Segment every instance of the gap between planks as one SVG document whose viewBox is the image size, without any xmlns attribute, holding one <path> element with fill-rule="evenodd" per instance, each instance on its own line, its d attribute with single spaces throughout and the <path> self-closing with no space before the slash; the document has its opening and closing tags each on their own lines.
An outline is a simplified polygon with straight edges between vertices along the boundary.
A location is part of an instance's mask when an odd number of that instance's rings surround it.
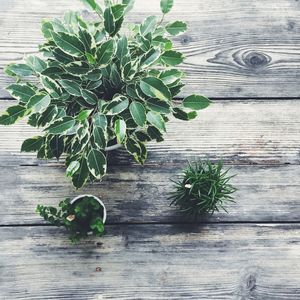
<svg viewBox="0 0 300 300">
<path fill-rule="evenodd" d="M 230 225 L 248 225 L 267 226 L 271 226 L 290 225 L 288 224 L 295 225 L 300 225 L 300 219 L 297 221 L 273 221 L 275 222 L 267 221 L 217 221 L 202 221 L 200 220 L 196 222 L 192 221 L 188 222 L 189 221 L 183 222 L 177 221 L 171 222 L 173 221 L 163 222 L 108 222 L 104 225 L 108 227 L 119 226 L 134 226 L 155 225 L 156 226 L 174 225 L 190 226 L 191 227 L 197 226 Z M 47 223 L 43 224 L 31 223 L 33 224 L 27 223 L 29 224 L 17 224 L 1 225 L 0 223 L 0 228 L 11 228 L 41 227 L 57 228 L 58 227 Z M 66 231 L 66 236 L 68 234 Z"/>
</svg>

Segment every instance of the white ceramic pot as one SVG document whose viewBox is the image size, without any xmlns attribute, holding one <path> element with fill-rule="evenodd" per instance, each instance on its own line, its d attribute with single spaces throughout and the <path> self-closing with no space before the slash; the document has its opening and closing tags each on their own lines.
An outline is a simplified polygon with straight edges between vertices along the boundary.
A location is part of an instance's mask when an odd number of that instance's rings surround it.
<svg viewBox="0 0 300 300">
<path fill-rule="evenodd" d="M 70 204 L 72 204 L 76 202 L 78 200 L 82 198 L 87 197 L 93 198 L 99 202 L 99 203 L 103 208 L 103 225 L 106 221 L 107 213 L 106 208 L 103 202 L 97 197 L 93 195 L 80 195 L 76 197 L 70 201 Z"/>
</svg>

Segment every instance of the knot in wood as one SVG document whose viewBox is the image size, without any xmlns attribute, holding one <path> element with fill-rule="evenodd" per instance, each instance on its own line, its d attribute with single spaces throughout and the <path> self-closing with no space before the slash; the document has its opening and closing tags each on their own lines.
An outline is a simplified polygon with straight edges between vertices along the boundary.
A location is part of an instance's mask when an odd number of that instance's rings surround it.
<svg viewBox="0 0 300 300">
<path fill-rule="evenodd" d="M 181 44 L 183 45 L 187 45 L 191 42 L 192 38 L 188 35 L 182 35 L 181 38 Z"/>
<path fill-rule="evenodd" d="M 251 51 L 244 54 L 243 58 L 245 65 L 246 65 L 251 68 L 260 68 L 265 66 L 270 63 L 271 59 L 269 56 L 263 53 L 255 51 Z"/>
<path fill-rule="evenodd" d="M 256 278 L 254 274 L 250 274 L 250 275 L 246 277 L 246 279 L 245 286 L 248 291 L 251 291 L 255 289 L 256 285 Z"/>
</svg>

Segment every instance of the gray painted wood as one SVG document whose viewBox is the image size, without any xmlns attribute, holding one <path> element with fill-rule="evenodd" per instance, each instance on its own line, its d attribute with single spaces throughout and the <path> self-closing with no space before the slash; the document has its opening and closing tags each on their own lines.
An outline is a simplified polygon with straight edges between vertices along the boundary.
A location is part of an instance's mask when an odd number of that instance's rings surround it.
<svg viewBox="0 0 300 300">
<path fill-rule="evenodd" d="M 168 193 L 172 190 L 171 178 L 175 179 L 184 164 L 156 166 L 134 167 L 123 166 L 112 167 L 103 182 L 90 185 L 79 191 L 75 192 L 70 183 L 65 177 L 63 168 L 55 167 L 7 167 L 4 172 L 0 172 L 0 184 L 1 188 L 0 199 L 1 206 L 0 215 L 0 225 L 25 224 L 41 224 L 45 222 L 35 213 L 36 204 L 51 205 L 57 205 L 59 201 L 67 197 L 72 197 L 78 194 L 93 194 L 101 197 L 108 209 L 108 223 L 142 223 L 146 222 L 155 223 L 172 223 L 189 221 L 173 207 L 169 207 Z M 300 166 L 290 166 L 236 166 L 231 169 L 231 174 L 238 175 L 232 180 L 232 184 L 238 188 L 235 197 L 236 203 L 227 206 L 229 214 L 223 212 L 217 213 L 211 218 L 202 218 L 198 222 L 295 222 L 300 221 Z"/>
<path fill-rule="evenodd" d="M 294 300 L 299 299 L 300 288 L 300 229 L 299 225 L 239 225 L 221 224 L 206 226 L 167 225 L 136 225 L 107 226 L 107 235 L 99 240 L 92 239 L 75 246 L 69 245 L 63 230 L 46 227 L 16 227 L 0 228 L 0 257 L 1 273 L 0 290 L 3 299 L 116 299 L 221 299 Z"/>
<path fill-rule="evenodd" d="M 300 108 L 298 100 L 279 100 L 257 101 L 251 100 L 247 101 L 217 101 L 207 109 L 199 112 L 199 118 L 187 123 L 179 120 L 172 120 L 167 126 L 167 132 L 164 143 L 149 143 L 149 158 L 146 165 L 182 162 L 197 157 L 223 160 L 230 163 L 247 164 L 282 164 L 286 163 L 299 164 L 300 160 L 299 152 L 300 148 Z M 34 154 L 20 154 L 20 148 L 23 140 L 38 133 L 23 122 L 9 127 L 0 126 L 0 166 L 43 163 L 36 160 Z M 120 150 L 114 154 L 113 163 L 128 165 L 129 157 Z M 0 112 L 15 102 L 2 100 L 0 104 Z"/>
<path fill-rule="evenodd" d="M 299 97 L 300 71 L 300 65 L 299 2 L 294 0 L 234 1 L 212 0 L 208 1 L 190 0 L 177 0 L 173 11 L 168 18 L 169 20 L 182 19 L 189 23 L 189 32 L 175 39 L 175 46 L 184 52 L 187 57 L 184 69 L 187 73 L 187 88 L 181 96 L 192 93 L 202 93 L 212 97 L 226 98 L 253 97 Z M 0 36 L 0 68 L 10 62 L 22 59 L 23 54 L 29 54 L 37 52 L 37 44 L 43 40 L 40 31 L 40 20 L 46 18 L 61 17 L 64 12 L 69 9 L 77 10 L 84 8 L 79 1 L 45 0 L 28 0 L 24 6 L 24 0 L 0 0 Z M 150 14 L 159 14 L 159 0 L 146 1 L 136 0 L 136 8 L 127 19 L 131 22 L 141 21 Z M 0 97 L 7 97 L 7 93 L 1 89 L 9 82 L 1 69 L 0 74 Z"/>
<path fill-rule="evenodd" d="M 289 101 L 288 97 L 300 97 L 300 68 L 299 0 L 232 1 L 214 0 L 209 1 L 189 0 L 176 0 L 174 11 L 169 15 L 170 20 L 182 19 L 187 21 L 190 28 L 187 33 L 175 39 L 175 46 L 184 52 L 187 58 L 183 68 L 187 72 L 186 88 L 181 97 L 191 93 L 201 93 L 216 98 L 229 99 L 219 101 L 201 113 L 199 119 L 187 124 L 173 119 L 170 123 L 165 143 L 149 145 L 149 159 L 144 167 L 136 166 L 122 150 L 113 154 L 108 175 L 103 182 L 91 185 L 76 193 L 65 177 L 63 164 L 52 161 L 44 162 L 36 160 L 32 154 L 20 154 L 19 150 L 22 140 L 37 133 L 23 123 L 10 127 L 0 127 L 0 299 L 226 299 L 289 300 L 300 299 L 300 253 L 299 200 L 300 146 L 299 99 Z M 220 213 L 209 219 L 201 219 L 205 224 L 192 225 L 180 224 L 187 221 L 175 209 L 168 206 L 167 194 L 171 187 L 170 179 L 193 157 L 207 157 L 213 160 L 223 159 L 238 176 L 232 180 L 237 187 L 236 202 L 228 207 L 230 214 Z M 42 40 L 39 23 L 42 18 L 61 17 L 65 10 L 83 8 L 79 1 L 41 0 L 0 0 L 0 98 L 5 99 L 9 95 L 2 89 L 10 82 L 3 72 L 4 64 L 22 59 L 23 55 L 35 53 L 38 45 Z M 90 239 L 75 246 L 69 244 L 64 230 L 46 226 L 34 212 L 36 204 L 57 204 L 60 199 L 83 192 L 101 195 L 107 206 L 109 217 L 106 236 L 100 239 Z M 136 0 L 136 7 L 129 17 L 130 22 L 140 21 L 149 14 L 159 12 L 159 0 L 146 1 Z M 0 100 L 0 112 L 14 101 Z M 269 99 L 242 101 L 237 99 L 262 97 Z"/>
</svg>

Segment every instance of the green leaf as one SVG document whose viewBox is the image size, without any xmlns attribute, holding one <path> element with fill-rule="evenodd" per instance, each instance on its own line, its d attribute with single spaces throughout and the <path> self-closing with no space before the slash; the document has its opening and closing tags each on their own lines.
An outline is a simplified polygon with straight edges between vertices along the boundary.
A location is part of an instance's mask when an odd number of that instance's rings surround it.
<svg viewBox="0 0 300 300">
<path fill-rule="evenodd" d="M 7 109 L 1 116 L 0 114 L 0 124 L 3 125 L 10 125 L 15 123 L 20 119 L 24 117 L 30 113 L 30 109 L 29 111 L 27 108 L 20 105 L 15 105 L 17 106 L 12 106 Z"/>
<path fill-rule="evenodd" d="M 165 51 L 171 50 L 173 47 L 172 41 L 171 40 L 166 38 L 162 36 L 155 36 L 157 37 L 153 38 L 152 43 L 155 46 L 160 46 L 161 49 Z"/>
<path fill-rule="evenodd" d="M 81 0 L 86 6 L 92 10 L 94 10 L 96 12 L 101 14 L 102 13 L 102 9 L 101 8 L 97 3 L 95 0 Z"/>
<path fill-rule="evenodd" d="M 136 71 L 137 71 L 135 67 L 133 67 L 131 61 L 129 61 L 121 70 L 121 74 L 123 79 L 126 81 L 130 81 L 134 78 Z"/>
<path fill-rule="evenodd" d="M 123 4 L 118 4 L 111 6 L 112 13 L 114 17 L 115 20 L 118 20 L 124 16 L 124 13 L 127 6 Z"/>
<path fill-rule="evenodd" d="M 197 95 L 193 95 L 186 97 L 183 101 L 183 105 L 186 109 L 187 108 L 194 110 L 199 110 L 204 109 L 208 107 L 210 103 L 210 100 L 207 98 L 203 96 Z"/>
<path fill-rule="evenodd" d="M 170 85 L 174 84 L 177 80 L 182 78 L 183 74 L 184 73 L 176 69 L 171 69 L 169 70 L 163 71 L 159 76 L 159 78 L 163 81 L 165 85 Z"/>
<path fill-rule="evenodd" d="M 51 22 L 53 29 L 53 31 L 57 33 L 58 32 L 63 32 L 68 33 L 68 29 L 62 21 L 56 18 L 51 21 Z"/>
<path fill-rule="evenodd" d="M 101 79 L 102 75 L 102 73 L 100 69 L 95 69 L 86 74 L 86 76 L 83 76 L 89 80 L 94 81 L 99 81 Z"/>
<path fill-rule="evenodd" d="M 153 49 L 151 49 L 141 57 L 140 62 L 141 67 L 146 68 L 144 67 L 148 67 L 156 62 L 160 56 L 161 52 L 157 49 L 151 48 Z"/>
<path fill-rule="evenodd" d="M 122 3 L 127 6 L 125 10 L 125 13 L 123 14 L 127 14 L 133 7 L 135 2 L 135 0 L 122 0 Z"/>
<path fill-rule="evenodd" d="M 76 96 L 81 96 L 81 88 L 79 84 L 78 84 L 74 81 L 64 79 L 59 81 L 60 85 L 71 95 Z"/>
<path fill-rule="evenodd" d="M 81 90 L 81 94 L 83 98 L 87 101 L 88 104 L 92 105 L 96 105 L 98 102 L 97 95 L 92 92 L 88 90 Z"/>
<path fill-rule="evenodd" d="M 136 101 L 135 101 L 133 102 L 132 102 L 129 108 L 131 115 L 136 124 L 142 127 L 145 125 L 146 121 L 146 111 L 144 105 Z"/>
<path fill-rule="evenodd" d="M 116 54 L 117 58 L 121 61 L 123 57 L 125 57 L 128 53 L 129 52 L 128 45 L 128 41 L 126 36 L 124 34 L 118 41 L 117 46 L 117 50 Z"/>
<path fill-rule="evenodd" d="M 97 63 L 98 63 L 100 68 L 103 68 L 107 66 L 111 61 L 113 57 L 116 50 L 116 46 L 115 41 L 111 39 L 106 42 L 102 43 L 98 49 L 96 54 L 97 58 Z"/>
<path fill-rule="evenodd" d="M 64 133 L 75 125 L 76 122 L 75 121 L 72 117 L 64 117 L 60 120 L 58 120 L 56 121 L 44 130 L 44 131 L 48 131 L 48 133 L 53 134 L 62 134 Z"/>
<path fill-rule="evenodd" d="M 89 171 L 87 163 L 87 161 L 83 156 L 80 162 L 80 166 L 76 172 L 72 177 L 72 182 L 74 186 L 78 189 L 82 187 L 87 181 L 89 177 Z"/>
<path fill-rule="evenodd" d="M 96 126 L 100 127 L 105 131 L 106 131 L 107 125 L 107 119 L 105 115 L 100 113 L 98 113 L 93 116 L 93 124 Z"/>
<path fill-rule="evenodd" d="M 65 71 L 61 68 L 59 67 L 49 67 L 45 69 L 41 74 L 51 78 L 54 79 L 58 79 L 59 77 L 60 74 L 61 76 L 64 72 Z"/>
<path fill-rule="evenodd" d="M 42 146 L 44 143 L 44 137 L 38 136 L 35 137 L 27 139 L 22 143 L 21 150 L 23 152 L 34 152 L 39 151 Z"/>
<path fill-rule="evenodd" d="M 44 127 L 53 121 L 53 119 L 57 116 L 58 112 L 57 106 L 53 105 L 50 105 L 41 115 L 38 120 L 37 123 L 38 126 Z"/>
<path fill-rule="evenodd" d="M 150 111 L 147 114 L 147 121 L 161 131 L 166 131 L 165 124 L 164 120 L 160 114 Z"/>
<path fill-rule="evenodd" d="M 45 38 L 48 40 L 52 39 L 51 31 L 52 32 L 54 30 L 52 25 L 51 22 L 43 20 L 42 21 L 42 25 L 41 30 Z"/>
<path fill-rule="evenodd" d="M 105 9 L 104 14 L 104 27 L 106 31 L 107 32 L 111 35 L 115 30 L 115 22 L 114 15 L 113 15 L 111 7 L 109 7 Z"/>
<path fill-rule="evenodd" d="M 50 95 L 53 98 L 59 98 L 62 92 L 60 86 L 54 80 L 49 77 L 42 75 L 40 78 L 41 82 L 46 90 Z"/>
<path fill-rule="evenodd" d="M 64 69 L 69 73 L 73 75 L 78 76 L 87 74 L 90 70 L 90 66 L 87 63 L 83 62 L 72 62 L 74 63 L 70 63 L 64 66 Z"/>
<path fill-rule="evenodd" d="M 32 110 L 33 113 L 38 112 L 40 113 L 44 111 L 49 106 L 51 102 L 51 97 L 48 95 L 42 94 L 38 94 L 31 97 L 27 104 L 27 108 Z"/>
<path fill-rule="evenodd" d="M 167 14 L 172 9 L 173 5 L 173 0 L 161 0 L 160 4 L 161 10 L 164 13 L 162 14 Z"/>
<path fill-rule="evenodd" d="M 105 149 L 105 148 L 107 144 L 107 137 L 104 130 L 100 127 L 96 126 L 94 126 L 93 131 L 93 136 L 95 145 L 101 149 Z"/>
<path fill-rule="evenodd" d="M 17 64 L 13 63 L 8 65 L 5 67 L 5 73 L 11 76 L 28 76 L 33 75 L 33 71 L 28 65 L 24 64 Z"/>
<path fill-rule="evenodd" d="M 167 101 L 171 99 L 171 95 L 169 90 L 161 80 L 157 78 L 153 77 L 147 77 L 142 79 L 140 83 L 140 87 L 143 92 L 146 95 L 153 98 L 157 98 L 164 101 Z"/>
<path fill-rule="evenodd" d="M 149 33 L 153 33 L 155 31 L 157 23 L 157 17 L 155 16 L 150 16 L 146 18 L 140 27 L 140 31 L 141 35 L 145 36 Z"/>
<path fill-rule="evenodd" d="M 80 167 L 80 165 L 79 161 L 72 161 L 68 166 L 66 170 L 66 176 L 68 177 L 72 177 L 77 171 Z"/>
<path fill-rule="evenodd" d="M 73 156 L 78 154 L 84 150 L 90 141 L 90 135 L 89 131 L 82 133 L 81 138 L 79 135 L 72 139 L 71 150 L 72 148 L 72 154 Z M 86 153 L 85 154 L 86 156 Z"/>
<path fill-rule="evenodd" d="M 149 126 L 147 130 L 147 134 L 151 137 L 150 138 L 154 140 L 154 139 L 158 142 L 162 142 L 163 140 L 162 134 L 157 128 L 153 126 Z"/>
<path fill-rule="evenodd" d="M 65 64 L 73 62 L 74 60 L 73 56 L 69 55 L 61 50 L 60 48 L 55 48 L 57 49 L 53 49 L 52 52 L 53 55 L 57 61 L 62 63 Z"/>
<path fill-rule="evenodd" d="M 117 139 L 118 144 L 122 144 L 126 136 L 126 122 L 122 119 L 118 119 L 115 121 L 115 125 L 114 128 Z"/>
<path fill-rule="evenodd" d="M 85 53 L 85 48 L 83 43 L 79 40 L 77 36 L 68 33 L 62 32 L 57 33 L 53 31 L 51 34 L 54 41 L 57 46 L 64 52 L 72 56 L 76 57 L 80 57 L 84 55 Z"/>
<path fill-rule="evenodd" d="M 41 59 L 35 56 L 28 56 L 26 60 L 27 65 L 35 72 L 37 73 L 41 73 L 47 68 L 47 64 Z"/>
<path fill-rule="evenodd" d="M 35 95 L 35 90 L 33 89 L 29 86 L 25 84 L 10 84 L 6 89 L 13 97 L 20 101 L 24 103 L 27 103 L 31 97 Z"/>
<path fill-rule="evenodd" d="M 81 110 L 77 117 L 76 116 L 76 120 L 80 121 L 84 121 L 89 117 L 93 110 Z"/>
<path fill-rule="evenodd" d="M 101 86 L 102 85 L 102 81 L 100 80 L 98 81 L 91 82 L 93 81 L 91 81 L 86 87 L 86 89 L 91 90 L 95 90 Z"/>
<path fill-rule="evenodd" d="M 136 140 L 136 139 L 129 137 L 131 138 L 127 138 L 125 142 L 125 147 L 128 152 L 133 155 L 134 158 L 138 163 L 143 164 L 147 156 L 147 151 L 145 145 L 139 141 Z"/>
<path fill-rule="evenodd" d="M 167 51 L 162 54 L 161 57 L 162 62 L 167 65 L 174 66 L 179 64 L 183 62 L 184 58 L 182 53 L 176 51 L 170 50 L 171 51 Z"/>
<path fill-rule="evenodd" d="M 92 53 L 92 49 L 95 45 L 95 42 L 93 37 L 89 32 L 88 30 L 84 30 L 81 28 L 79 28 L 79 37 L 82 42 L 83 43 L 85 47 L 86 53 L 90 54 Z"/>
<path fill-rule="evenodd" d="M 187 24 L 184 22 L 180 21 L 177 21 L 170 23 L 166 25 L 166 29 L 168 33 L 174 36 L 175 36 L 186 31 L 187 29 Z"/>
<path fill-rule="evenodd" d="M 169 89 L 171 93 L 172 97 L 174 97 L 179 94 L 184 86 L 184 84 L 180 83 L 179 84 L 171 87 L 169 87 Z"/>
<path fill-rule="evenodd" d="M 71 11 L 67 11 L 64 15 L 64 16 L 63 20 L 65 24 L 69 25 L 69 31 L 73 31 L 77 32 L 78 30 L 78 22 L 80 18 L 79 17 L 77 12 Z"/>
<path fill-rule="evenodd" d="M 103 220 L 99 217 L 97 217 L 91 221 L 90 224 L 90 228 L 94 231 L 99 234 L 102 234 L 103 233 L 105 228 L 104 227 Z"/>
<path fill-rule="evenodd" d="M 174 111 L 174 113 L 173 114 L 175 118 L 182 120 L 188 121 L 193 119 L 197 117 L 197 112 L 195 111 L 188 112 L 188 113 L 177 107 L 173 109 Z"/>
<path fill-rule="evenodd" d="M 88 154 L 87 158 L 87 162 L 89 170 L 93 176 L 97 179 L 100 179 L 105 175 L 107 166 L 106 158 L 102 152 L 98 150 L 94 149 L 92 149 Z"/>
<path fill-rule="evenodd" d="M 64 137 L 62 136 L 54 135 L 56 136 L 52 137 L 49 143 L 50 148 L 51 152 L 56 159 L 59 159 L 62 154 L 64 151 L 64 145 L 65 147 L 64 141 Z"/>
<path fill-rule="evenodd" d="M 89 53 L 85 53 L 86 59 L 87 57 L 88 63 L 90 63 L 91 65 L 95 65 L 96 64 L 96 60 L 95 56 Z"/>
<path fill-rule="evenodd" d="M 135 157 L 136 161 L 141 152 L 141 149 L 138 142 L 135 139 L 128 137 L 125 142 L 125 144 L 124 144 L 127 151 Z"/>
<path fill-rule="evenodd" d="M 109 115 L 115 115 L 120 113 L 126 109 L 128 108 L 129 102 L 128 98 L 124 97 L 126 96 L 119 95 L 115 97 L 109 102 L 109 103 L 106 108 L 108 116 Z"/>
<path fill-rule="evenodd" d="M 170 106 L 167 102 L 158 100 L 156 99 L 148 99 L 147 102 L 147 106 L 148 106 L 150 110 L 163 114 L 169 114 L 171 110 Z"/>
<path fill-rule="evenodd" d="M 118 69 L 116 65 L 114 63 L 111 67 L 110 80 L 113 86 L 118 88 L 119 87 L 123 84 L 122 83 L 120 75 L 118 71 Z"/>
<path fill-rule="evenodd" d="M 33 127 L 38 127 L 38 121 L 40 117 L 40 114 L 36 113 L 32 114 L 28 117 L 28 119 L 27 124 Z"/>
</svg>

